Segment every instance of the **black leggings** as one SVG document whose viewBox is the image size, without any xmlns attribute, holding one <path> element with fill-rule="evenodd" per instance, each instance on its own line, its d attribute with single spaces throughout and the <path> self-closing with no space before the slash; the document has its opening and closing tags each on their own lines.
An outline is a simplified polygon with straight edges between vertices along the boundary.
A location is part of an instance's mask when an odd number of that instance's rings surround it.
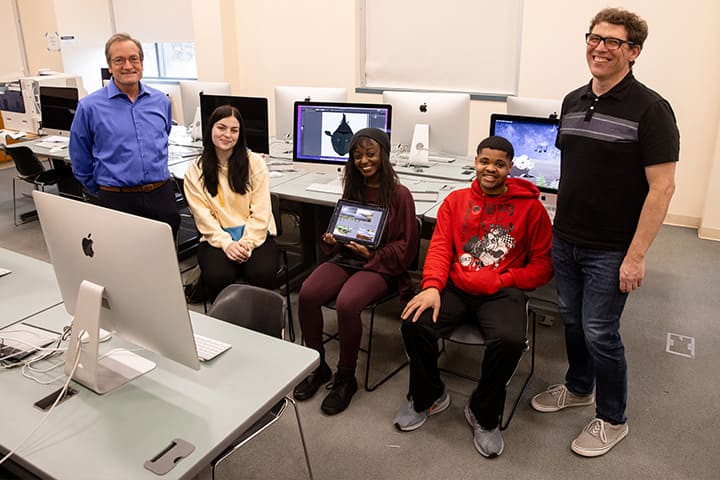
<svg viewBox="0 0 720 480">
<path fill-rule="evenodd" d="M 274 238 L 268 235 L 265 242 L 253 250 L 251 256 L 246 262 L 238 263 L 230 260 L 222 249 L 214 247 L 204 241 L 199 244 L 197 255 L 198 261 L 201 271 L 205 292 L 209 299 L 214 299 L 221 290 L 232 283 L 247 283 L 257 286 L 270 289 L 274 287 L 276 277 L 279 267 L 279 251 Z"/>
</svg>

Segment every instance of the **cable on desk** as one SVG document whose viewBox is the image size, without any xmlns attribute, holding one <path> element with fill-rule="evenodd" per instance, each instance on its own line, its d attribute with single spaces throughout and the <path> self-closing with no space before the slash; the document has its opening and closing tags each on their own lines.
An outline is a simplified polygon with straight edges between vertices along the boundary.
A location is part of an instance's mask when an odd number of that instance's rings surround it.
<svg viewBox="0 0 720 480">
<path fill-rule="evenodd" d="M 80 356 L 80 351 L 82 344 L 81 340 L 82 336 L 86 331 L 82 330 L 79 335 L 75 354 L 76 358 L 72 370 L 62 388 L 55 401 L 45 414 L 42 419 L 35 428 L 33 428 L 23 440 L 12 450 L 4 457 L 0 461 L 0 466 L 13 455 L 14 455 L 17 450 L 40 429 L 61 399 L 63 399 L 69 387 L 69 384 L 73 377 L 79 364 Z"/>
</svg>

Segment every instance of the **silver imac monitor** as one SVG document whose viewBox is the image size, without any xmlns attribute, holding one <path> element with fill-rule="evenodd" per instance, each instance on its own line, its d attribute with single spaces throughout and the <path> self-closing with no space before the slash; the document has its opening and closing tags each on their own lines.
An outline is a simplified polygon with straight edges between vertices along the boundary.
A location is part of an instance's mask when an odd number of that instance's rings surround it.
<svg viewBox="0 0 720 480">
<path fill-rule="evenodd" d="M 559 118 L 561 110 L 562 101 L 555 99 L 509 96 L 507 99 L 507 114 L 532 117 L 553 118 Z"/>
<path fill-rule="evenodd" d="M 182 108 L 182 118 L 178 119 L 178 123 L 188 126 L 194 121 L 197 111 L 200 106 L 200 94 L 231 95 L 231 85 L 227 82 L 211 82 L 189 81 L 180 81 L 179 83 Z"/>
<path fill-rule="evenodd" d="M 392 141 L 394 145 L 401 145 L 403 151 L 412 151 L 411 146 L 416 125 L 429 125 L 429 142 L 425 142 L 424 146 L 431 154 L 467 156 L 468 152 L 470 94 L 455 93 L 389 91 L 383 91 L 383 103 L 393 105 Z"/>
<path fill-rule="evenodd" d="M 111 331 L 130 342 L 194 369 L 200 369 L 192 327 L 184 295 L 174 242 L 170 227 L 165 223 L 34 190 L 33 196 L 46 244 L 67 312 L 73 316 L 72 333 L 64 370 L 70 374 L 75 363 L 78 339 L 86 331 L 88 335 L 87 345 L 83 343 L 74 379 L 98 393 L 106 393 L 155 367 L 154 361 L 120 348 L 98 357 L 99 327 Z"/>
<path fill-rule="evenodd" d="M 289 86 L 276 86 L 274 89 L 275 113 L 275 138 L 281 140 L 291 140 L 293 132 L 293 109 L 295 101 L 318 102 L 332 102 L 339 103 L 346 102 L 347 98 L 347 88 L 315 87 Z"/>
</svg>

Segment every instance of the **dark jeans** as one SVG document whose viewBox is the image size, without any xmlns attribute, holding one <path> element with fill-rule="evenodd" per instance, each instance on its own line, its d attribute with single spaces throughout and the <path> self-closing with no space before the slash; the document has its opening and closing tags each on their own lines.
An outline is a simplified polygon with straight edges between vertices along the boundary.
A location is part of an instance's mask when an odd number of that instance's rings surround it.
<svg viewBox="0 0 720 480">
<path fill-rule="evenodd" d="M 169 181 L 151 192 L 112 192 L 99 190 L 98 204 L 104 207 L 167 223 L 171 227 L 174 241 L 176 241 L 181 219 L 175 198 L 174 182 Z"/>
<path fill-rule="evenodd" d="M 432 323 L 432 309 L 426 309 L 415 324 L 408 320 L 402 322 L 401 330 L 406 351 L 410 360 L 410 372 L 409 393 L 416 411 L 426 410 L 442 395 L 444 387 L 438 366 L 438 339 L 449 334 L 459 323 L 472 322 L 479 326 L 486 340 L 486 350 L 482 363 L 480 380 L 470 399 L 470 408 L 481 426 L 487 430 L 497 427 L 504 408 L 506 386 L 516 369 L 525 345 L 527 324 L 526 297 L 524 292 L 515 288 L 505 288 L 490 296 L 470 295 L 449 283 L 441 293 L 441 304 L 437 323 Z"/>
<path fill-rule="evenodd" d="M 205 241 L 200 242 L 197 253 L 198 263 L 200 267 L 205 291 L 209 299 L 213 299 L 227 286 L 233 283 L 246 283 L 268 289 L 274 288 L 279 266 L 279 251 L 274 238 L 268 235 L 265 242 L 253 250 L 251 256 L 246 262 L 240 263 L 230 260 L 222 249 L 213 247 Z"/>
<path fill-rule="evenodd" d="M 612 251 L 589 249 L 577 247 L 554 236 L 552 247 L 552 257 L 557 285 L 559 313 L 565 325 L 566 346 L 569 366 L 566 376 L 566 386 L 571 392 L 581 395 L 590 394 L 596 387 L 596 407 L 597 417 L 613 424 L 620 424 L 626 421 L 625 412 L 627 401 L 627 366 L 620 331 L 620 319 L 627 297 L 619 288 L 619 269 L 625 255 L 625 251 Z"/>
</svg>

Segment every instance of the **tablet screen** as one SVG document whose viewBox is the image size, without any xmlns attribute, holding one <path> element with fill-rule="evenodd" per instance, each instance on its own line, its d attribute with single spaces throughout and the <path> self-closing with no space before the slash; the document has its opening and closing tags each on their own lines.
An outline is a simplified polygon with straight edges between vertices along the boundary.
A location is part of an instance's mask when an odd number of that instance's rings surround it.
<svg viewBox="0 0 720 480">
<path fill-rule="evenodd" d="M 368 205 L 341 199 L 336 206 L 327 231 L 333 235 L 338 242 L 346 243 L 352 241 L 362 244 L 370 248 L 376 248 L 379 244 L 384 230 L 387 217 L 387 209 L 374 205 Z"/>
</svg>

